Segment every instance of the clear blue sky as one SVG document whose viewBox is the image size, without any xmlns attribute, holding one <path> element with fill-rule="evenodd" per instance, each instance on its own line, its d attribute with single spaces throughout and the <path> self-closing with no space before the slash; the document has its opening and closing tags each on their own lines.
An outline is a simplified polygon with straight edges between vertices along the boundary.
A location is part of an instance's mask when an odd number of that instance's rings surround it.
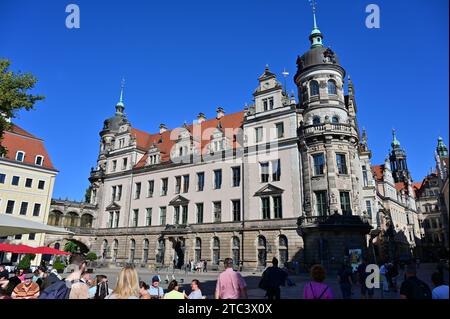
<svg viewBox="0 0 450 319">
<path fill-rule="evenodd" d="M 99 135 L 104 119 L 113 115 L 122 76 L 126 78 L 125 102 L 127 115 L 133 126 L 151 132 L 156 132 L 161 121 L 173 128 L 193 120 L 200 111 L 212 118 L 217 106 L 223 106 L 228 113 L 241 110 L 245 102 L 250 103 L 259 76 L 267 63 L 279 76 L 285 67 L 294 76 L 296 68 L 296 57 L 309 49 L 308 36 L 312 28 L 311 10 L 307 0 L 242 0 L 214 1 L 208 0 L 178 1 L 41 1 L 1 0 L 0 5 L 0 56 L 12 59 L 12 70 L 30 71 L 38 77 L 39 82 L 35 91 L 48 97 L 38 104 L 35 111 L 21 112 L 15 122 L 32 133 L 44 139 L 54 164 L 60 171 L 53 196 L 82 200 L 87 185 L 90 168 L 95 165 L 99 147 Z M 440 134 L 448 144 L 449 93 L 448 0 L 370 1 L 342 1 L 318 0 L 318 24 L 324 36 L 324 43 L 336 51 L 343 66 L 354 82 L 357 100 L 359 124 L 367 129 L 374 164 L 383 163 L 391 143 L 391 128 L 396 127 L 400 141 L 407 151 L 409 167 L 415 180 L 420 180 L 434 164 L 433 153 Z M 81 29 L 71 31 L 65 27 L 65 6 L 70 3 L 79 4 L 81 11 Z M 381 29 L 367 29 L 365 8 L 368 3 L 377 3 L 381 10 Z M 289 90 L 295 87 L 291 78 L 288 84 Z"/>
</svg>

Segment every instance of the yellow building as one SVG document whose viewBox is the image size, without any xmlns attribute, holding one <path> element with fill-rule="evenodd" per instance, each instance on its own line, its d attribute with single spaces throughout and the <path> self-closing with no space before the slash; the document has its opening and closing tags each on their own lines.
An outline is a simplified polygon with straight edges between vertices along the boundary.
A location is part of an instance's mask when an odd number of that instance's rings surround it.
<svg viewBox="0 0 450 319">
<path fill-rule="evenodd" d="M 45 148 L 43 140 L 36 137 L 12 123 L 10 129 L 4 133 L 3 139 L 0 142 L 8 151 L 0 159 L 0 214 L 11 214 L 14 216 L 46 224 L 48 219 L 55 178 L 58 172 L 53 165 L 49 156 Z M 14 244 L 23 244 L 35 247 L 44 245 L 44 238 L 45 234 L 28 234 L 18 235 L 7 238 L 0 234 L 0 242 L 5 241 Z M 0 262 L 17 261 L 17 256 L 13 254 L 0 255 Z M 32 264 L 39 264 L 41 256 L 38 254 Z"/>
</svg>

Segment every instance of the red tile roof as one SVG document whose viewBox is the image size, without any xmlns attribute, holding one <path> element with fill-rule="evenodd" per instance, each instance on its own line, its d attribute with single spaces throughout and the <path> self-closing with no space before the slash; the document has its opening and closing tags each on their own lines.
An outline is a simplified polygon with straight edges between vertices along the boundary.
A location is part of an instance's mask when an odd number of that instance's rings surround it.
<svg viewBox="0 0 450 319">
<path fill-rule="evenodd" d="M 227 129 L 239 129 L 242 125 L 245 111 L 241 111 L 227 115 L 219 119 L 216 118 L 204 121 L 200 124 L 185 126 L 184 129 L 187 129 L 193 137 L 194 141 L 199 142 L 199 145 L 201 154 L 205 154 L 213 132 L 218 128 L 219 122 L 222 130 Z M 161 154 L 161 162 L 170 162 L 170 153 L 180 132 L 182 132 L 183 128 L 177 128 L 172 130 L 168 130 L 163 133 L 149 134 L 136 129 L 132 129 L 132 133 L 136 135 L 138 148 L 145 150 L 150 149 L 153 144 L 158 148 Z M 137 168 L 144 167 L 148 156 L 146 153 L 136 165 Z M 239 144 L 235 141 L 233 136 L 226 136 L 232 143 L 233 148 L 239 147 Z M 228 131 L 224 133 L 227 135 Z"/>
<path fill-rule="evenodd" d="M 42 167 L 56 171 L 56 169 L 53 165 L 49 156 L 45 148 L 43 140 L 36 137 L 18 126 L 12 123 L 9 130 L 4 132 L 3 138 L 0 142 L 0 144 L 8 150 L 4 157 L 8 159 L 16 162 L 16 155 L 18 151 L 22 151 L 25 153 L 24 162 L 26 164 L 32 165 L 37 167 L 41 167 L 35 164 L 36 155 L 40 155 L 44 157 L 44 159 Z"/>
</svg>

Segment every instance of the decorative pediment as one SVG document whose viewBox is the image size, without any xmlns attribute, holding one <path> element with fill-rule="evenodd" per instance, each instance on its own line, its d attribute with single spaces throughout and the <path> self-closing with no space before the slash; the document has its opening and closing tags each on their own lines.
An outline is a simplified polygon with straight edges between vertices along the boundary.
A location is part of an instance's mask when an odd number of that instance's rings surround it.
<svg viewBox="0 0 450 319">
<path fill-rule="evenodd" d="M 285 191 L 284 190 L 273 185 L 269 184 L 263 187 L 254 194 L 254 196 L 261 196 L 276 195 L 281 194 Z"/>
<path fill-rule="evenodd" d="M 189 203 L 189 200 L 186 198 L 180 195 L 177 196 L 169 202 L 169 205 L 172 206 L 176 206 L 185 205 Z"/>
<path fill-rule="evenodd" d="M 107 209 L 105 210 L 110 211 L 115 211 L 120 210 L 121 206 L 119 205 L 115 202 L 114 202 L 105 208 Z"/>
</svg>

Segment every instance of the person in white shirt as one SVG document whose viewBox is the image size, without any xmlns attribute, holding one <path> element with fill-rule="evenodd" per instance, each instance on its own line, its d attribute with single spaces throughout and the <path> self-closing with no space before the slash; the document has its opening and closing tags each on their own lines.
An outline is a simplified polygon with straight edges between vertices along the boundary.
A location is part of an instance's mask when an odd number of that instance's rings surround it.
<svg viewBox="0 0 450 319">
<path fill-rule="evenodd" d="M 441 274 L 438 272 L 436 272 L 432 274 L 431 279 L 435 287 L 432 291 L 432 299 L 449 299 L 449 286 L 445 284 Z"/>
<path fill-rule="evenodd" d="M 191 299 L 203 299 L 202 293 L 199 287 L 199 282 L 197 279 L 193 279 L 191 283 L 192 292 L 189 294 L 188 298 Z"/>
</svg>

